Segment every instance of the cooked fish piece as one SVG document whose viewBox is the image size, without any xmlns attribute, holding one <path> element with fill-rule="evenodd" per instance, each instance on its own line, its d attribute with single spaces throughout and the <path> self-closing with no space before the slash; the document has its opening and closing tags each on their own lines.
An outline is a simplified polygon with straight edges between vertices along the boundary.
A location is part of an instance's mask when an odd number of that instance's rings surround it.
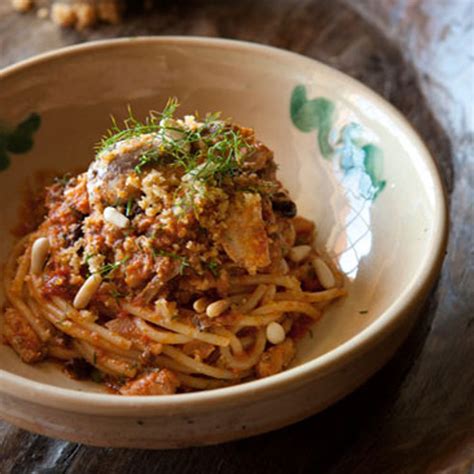
<svg viewBox="0 0 474 474">
<path fill-rule="evenodd" d="M 229 220 L 226 222 L 227 226 L 222 238 L 222 244 L 229 257 L 236 263 L 241 266 L 245 267 L 250 274 L 255 274 L 258 268 L 262 268 L 267 266 L 271 263 L 270 259 L 269 242 L 264 222 L 262 218 L 262 212 L 261 195 L 252 193 L 238 192 L 235 197 L 229 208 Z"/>
<path fill-rule="evenodd" d="M 161 370 L 148 373 L 134 380 L 129 382 L 120 388 L 120 394 L 125 395 L 161 395 L 174 394 L 181 383 L 173 372 L 167 369 L 161 369 Z"/>
<path fill-rule="evenodd" d="M 280 372 L 285 368 L 286 368 L 293 358 L 295 353 L 295 346 L 293 340 L 288 337 L 285 341 L 272 347 L 263 353 L 256 367 L 256 371 L 259 378 L 270 376 Z"/>
<path fill-rule="evenodd" d="M 143 158 L 155 156 L 162 142 L 162 137 L 156 133 L 150 133 L 123 140 L 98 154 L 97 158 L 90 165 L 87 172 L 87 188 L 90 202 L 92 206 L 99 205 L 104 207 L 109 205 L 113 206 L 128 199 L 135 194 L 139 195 L 139 190 L 135 185 L 132 173 Z"/>
<path fill-rule="evenodd" d="M 4 314 L 4 326 L 3 335 L 6 341 L 21 358 L 25 363 L 32 363 L 42 360 L 46 355 L 46 348 L 40 339 L 26 320 L 17 313 L 16 309 L 8 308 Z"/>
</svg>

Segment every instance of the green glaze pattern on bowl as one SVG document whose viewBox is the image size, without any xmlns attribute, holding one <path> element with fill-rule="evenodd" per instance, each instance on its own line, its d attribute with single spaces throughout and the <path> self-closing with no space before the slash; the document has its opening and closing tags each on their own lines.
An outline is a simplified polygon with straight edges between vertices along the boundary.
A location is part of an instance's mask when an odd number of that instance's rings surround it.
<svg viewBox="0 0 474 474">
<path fill-rule="evenodd" d="M 33 148 L 34 142 L 33 137 L 40 127 L 41 123 L 41 116 L 33 111 L 27 118 L 22 121 L 15 127 L 10 127 L 6 125 L 0 124 L 0 172 L 8 169 L 11 163 L 11 154 L 24 154 L 28 152 Z"/>
<path fill-rule="evenodd" d="M 382 179 L 383 167 L 383 152 L 379 147 L 371 143 L 364 143 L 364 130 L 359 124 L 352 122 L 347 123 L 338 132 L 334 127 L 334 119 L 336 108 L 334 102 L 323 97 L 308 100 L 306 90 L 303 85 L 298 85 L 293 90 L 290 102 L 290 114 L 293 124 L 302 132 L 318 131 L 317 135 L 320 152 L 324 158 L 337 160 L 344 175 L 356 175 L 358 182 L 358 193 L 364 200 L 374 200 L 385 187 L 386 181 Z"/>
</svg>

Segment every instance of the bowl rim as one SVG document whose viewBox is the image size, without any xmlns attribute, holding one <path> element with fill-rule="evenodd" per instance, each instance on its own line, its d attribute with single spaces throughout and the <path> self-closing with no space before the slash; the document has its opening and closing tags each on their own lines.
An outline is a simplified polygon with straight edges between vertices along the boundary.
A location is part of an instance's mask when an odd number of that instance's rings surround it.
<svg viewBox="0 0 474 474">
<path fill-rule="evenodd" d="M 378 318 L 350 339 L 324 354 L 273 376 L 228 387 L 182 394 L 139 397 L 80 391 L 75 389 L 59 387 L 36 381 L 0 369 L 0 393 L 46 406 L 87 413 L 96 413 L 99 409 L 104 413 L 133 411 L 138 408 L 153 409 L 156 414 L 173 409 L 179 411 L 213 406 L 217 403 L 228 404 L 240 400 L 242 396 L 255 400 L 270 392 L 274 395 L 285 391 L 285 387 L 296 387 L 329 371 L 335 370 L 361 354 L 397 328 L 417 307 L 418 302 L 427 295 L 440 271 L 444 257 L 448 233 L 448 211 L 446 193 L 437 165 L 416 131 L 402 114 L 376 92 L 346 74 L 309 57 L 300 54 L 270 46 L 245 41 L 194 36 L 140 36 L 94 41 L 58 49 L 29 58 L 0 70 L 0 80 L 34 66 L 61 58 L 72 58 L 90 51 L 134 45 L 140 48 L 148 44 L 185 47 L 189 45 L 236 51 L 244 51 L 295 63 L 321 71 L 325 74 L 345 81 L 348 85 L 357 89 L 395 122 L 417 151 L 417 158 L 423 162 L 428 173 L 433 201 L 433 231 L 427 256 L 410 283 L 403 291 Z"/>
</svg>

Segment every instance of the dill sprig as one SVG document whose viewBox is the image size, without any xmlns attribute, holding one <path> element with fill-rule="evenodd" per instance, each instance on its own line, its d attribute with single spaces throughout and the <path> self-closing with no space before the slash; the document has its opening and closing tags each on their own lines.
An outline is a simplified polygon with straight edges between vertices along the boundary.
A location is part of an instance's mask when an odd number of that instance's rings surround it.
<svg viewBox="0 0 474 474">
<path fill-rule="evenodd" d="M 149 115 L 143 123 L 135 117 L 130 106 L 128 106 L 128 116 L 123 122 L 123 127 L 119 125 L 114 116 L 111 115 L 112 127 L 106 133 L 101 140 L 96 146 L 96 152 L 99 153 L 111 147 L 120 141 L 144 134 L 157 132 L 161 129 L 160 120 L 165 119 L 172 118 L 179 104 L 176 98 L 169 99 L 162 112 L 150 111 Z"/>
<path fill-rule="evenodd" d="M 178 254 L 161 249 L 157 249 L 153 248 L 152 251 L 154 256 L 161 256 L 170 258 L 174 260 L 179 261 L 179 267 L 178 271 L 181 276 L 186 268 L 191 266 L 188 260 L 185 256 L 178 255 Z"/>
<path fill-rule="evenodd" d="M 122 293 L 118 290 L 116 288 L 112 288 L 110 291 L 110 294 L 116 301 L 126 296 L 126 294 Z"/>
<path fill-rule="evenodd" d="M 204 163 L 204 166 L 200 167 L 194 175 L 195 178 L 202 181 L 216 180 L 220 182 L 224 176 L 232 176 L 240 169 L 242 162 L 242 150 L 249 146 L 240 134 L 231 129 L 222 132 L 220 139 L 218 140 L 208 148 Z"/>
<path fill-rule="evenodd" d="M 217 278 L 218 277 L 220 273 L 219 266 L 218 262 L 214 260 L 210 260 L 212 261 L 206 262 L 207 267 L 212 274 L 212 275 Z"/>
<path fill-rule="evenodd" d="M 72 178 L 72 174 L 68 172 L 63 175 L 64 176 L 56 177 L 54 178 L 54 182 L 55 184 L 59 184 L 62 186 L 66 186 Z"/>
<path fill-rule="evenodd" d="M 129 198 L 127 202 L 126 209 L 125 208 L 125 213 L 126 217 L 130 217 L 132 212 L 132 209 L 134 202 L 133 198 Z"/>
<path fill-rule="evenodd" d="M 160 151 L 155 149 L 151 149 L 144 153 L 140 156 L 138 164 L 134 167 L 134 169 L 137 174 L 141 174 L 142 171 L 144 167 L 152 163 L 158 163 L 160 160 Z"/>
<path fill-rule="evenodd" d="M 94 273 L 100 274 L 103 278 L 108 278 L 111 276 L 112 272 L 128 261 L 129 257 L 127 256 L 121 260 L 113 263 L 108 263 L 104 265 L 98 270 Z"/>
<path fill-rule="evenodd" d="M 157 133 L 161 139 L 161 144 L 143 153 L 134 168 L 136 173 L 141 174 L 145 166 L 163 163 L 183 169 L 185 182 L 195 180 L 220 185 L 226 176 L 232 176 L 239 172 L 245 155 L 252 152 L 253 148 L 245 139 L 239 131 L 233 128 L 226 122 L 219 119 L 220 113 L 207 114 L 202 125 L 194 129 L 188 129 L 180 125 L 173 119 L 178 103 L 176 99 L 170 99 L 161 113 L 152 110 L 144 122 L 137 120 L 129 106 L 128 117 L 121 128 L 112 116 L 112 127 L 97 146 L 98 153 L 111 147 L 118 142 L 136 136 L 149 133 Z"/>
</svg>

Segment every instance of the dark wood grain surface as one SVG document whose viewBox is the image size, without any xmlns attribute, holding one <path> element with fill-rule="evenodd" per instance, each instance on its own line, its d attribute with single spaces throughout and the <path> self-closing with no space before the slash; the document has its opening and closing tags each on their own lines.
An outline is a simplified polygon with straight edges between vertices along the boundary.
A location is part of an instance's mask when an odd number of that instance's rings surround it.
<svg viewBox="0 0 474 474">
<path fill-rule="evenodd" d="M 254 41 L 292 50 L 320 60 L 357 78 L 377 91 L 403 112 L 425 140 L 440 168 L 450 199 L 451 232 L 448 251 L 440 279 L 410 337 L 390 363 L 359 390 L 321 414 L 279 431 L 224 445 L 175 451 L 118 450 L 88 447 L 31 434 L 0 421 L 0 473 L 227 473 L 369 473 L 474 472 L 474 264 L 473 260 L 474 184 L 474 2 L 469 0 L 357 0 L 344 2 L 327 0 L 197 1 L 162 1 L 150 15 L 130 17 L 124 24 L 84 32 L 62 31 L 32 15 L 22 16 L 12 13 L 6 0 L 0 0 L 0 67 L 53 48 L 94 39 L 142 34 L 175 34 L 217 36 Z"/>
</svg>

